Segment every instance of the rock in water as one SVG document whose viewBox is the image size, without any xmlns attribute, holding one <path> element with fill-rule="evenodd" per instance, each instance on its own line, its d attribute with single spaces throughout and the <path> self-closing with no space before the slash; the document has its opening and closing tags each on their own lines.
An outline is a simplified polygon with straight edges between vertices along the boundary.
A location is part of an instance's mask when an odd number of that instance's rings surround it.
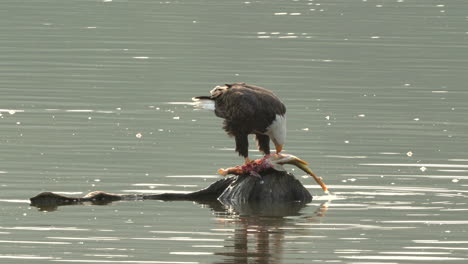
<svg viewBox="0 0 468 264">
<path fill-rule="evenodd" d="M 241 175 L 228 186 L 218 198 L 223 204 L 238 204 L 254 202 L 261 202 L 261 204 L 271 204 L 289 202 L 296 202 L 307 203 L 312 201 L 312 196 L 302 184 L 293 175 L 286 172 L 270 169 L 260 174 L 261 178 L 248 175 Z"/>
</svg>

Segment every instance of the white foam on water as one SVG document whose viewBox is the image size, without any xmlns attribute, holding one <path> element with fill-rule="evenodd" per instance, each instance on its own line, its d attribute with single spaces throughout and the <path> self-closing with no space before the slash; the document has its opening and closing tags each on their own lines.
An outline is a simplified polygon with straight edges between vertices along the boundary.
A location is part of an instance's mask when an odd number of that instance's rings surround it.
<svg viewBox="0 0 468 264">
<path fill-rule="evenodd" d="M 339 200 L 343 200 L 347 198 L 343 196 L 339 196 L 334 194 L 330 192 L 326 193 L 324 194 L 326 195 L 313 195 L 313 201 L 328 201 Z"/>
<path fill-rule="evenodd" d="M 0 199 L 0 202 L 16 203 L 30 203 L 30 201 L 29 200 L 15 199 Z"/>
<path fill-rule="evenodd" d="M 432 167 L 439 168 L 468 168 L 468 165 L 462 164 L 429 164 L 409 163 L 362 163 L 358 165 L 365 166 L 380 166 L 399 167 L 423 167 L 428 168 Z"/>
</svg>

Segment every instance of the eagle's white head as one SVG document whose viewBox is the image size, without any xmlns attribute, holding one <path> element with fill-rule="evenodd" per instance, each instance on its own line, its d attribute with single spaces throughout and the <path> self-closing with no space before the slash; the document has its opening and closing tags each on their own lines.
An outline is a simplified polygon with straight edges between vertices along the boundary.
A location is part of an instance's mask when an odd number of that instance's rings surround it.
<svg viewBox="0 0 468 264">
<path fill-rule="evenodd" d="M 227 85 L 223 85 L 225 86 L 217 86 L 213 88 L 210 92 L 210 93 L 212 97 L 216 97 L 220 96 L 223 92 L 229 88 Z"/>
</svg>

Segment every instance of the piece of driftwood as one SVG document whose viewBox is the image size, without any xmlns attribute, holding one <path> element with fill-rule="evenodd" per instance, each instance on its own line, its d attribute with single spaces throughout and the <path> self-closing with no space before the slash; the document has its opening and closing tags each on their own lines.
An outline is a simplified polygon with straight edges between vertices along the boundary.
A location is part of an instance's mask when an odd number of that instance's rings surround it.
<svg viewBox="0 0 468 264">
<path fill-rule="evenodd" d="M 189 193 L 138 194 L 117 194 L 98 191 L 92 192 L 82 197 L 72 197 L 50 192 L 43 192 L 34 197 L 30 198 L 31 205 L 40 208 L 41 210 L 54 211 L 58 206 L 69 205 L 75 205 L 88 203 L 96 205 L 104 205 L 115 201 L 128 200 L 158 200 L 169 201 L 186 200 L 195 201 L 201 203 L 220 203 L 226 207 L 229 207 L 239 212 L 262 211 L 262 208 L 269 212 L 269 208 L 277 210 L 282 208 L 288 210 L 294 207 L 301 207 L 312 200 L 312 196 L 299 181 L 293 175 L 286 172 L 269 169 L 260 174 L 260 178 L 248 175 L 242 175 L 224 178 L 213 183 L 209 186 L 201 190 Z"/>
</svg>

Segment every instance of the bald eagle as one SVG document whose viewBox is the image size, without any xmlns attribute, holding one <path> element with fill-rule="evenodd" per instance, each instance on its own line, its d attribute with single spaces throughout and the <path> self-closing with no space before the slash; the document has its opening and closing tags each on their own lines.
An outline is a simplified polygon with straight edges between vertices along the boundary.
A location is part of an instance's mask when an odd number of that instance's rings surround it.
<svg viewBox="0 0 468 264">
<path fill-rule="evenodd" d="M 277 153 L 281 152 L 285 141 L 286 133 L 286 110 L 285 106 L 278 97 L 268 90 L 258 86 L 241 83 L 235 83 L 222 86 L 217 86 L 210 91 L 211 96 L 200 96 L 192 98 L 195 101 L 214 101 L 214 111 L 216 116 L 224 119 L 223 127 L 227 134 L 235 138 L 236 147 L 235 151 L 245 158 L 246 163 L 250 162 L 248 155 L 248 134 L 254 134 L 257 142 L 258 149 L 266 155 L 270 154 L 270 148 L 269 141 L 271 139 L 275 146 Z"/>
</svg>

